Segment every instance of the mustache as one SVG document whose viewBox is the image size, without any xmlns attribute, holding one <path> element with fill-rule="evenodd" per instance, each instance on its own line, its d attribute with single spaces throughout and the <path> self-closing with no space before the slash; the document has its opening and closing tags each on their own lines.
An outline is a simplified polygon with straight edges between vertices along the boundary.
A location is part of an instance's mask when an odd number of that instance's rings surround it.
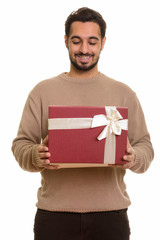
<svg viewBox="0 0 160 240">
<path fill-rule="evenodd" d="M 76 53 L 75 56 L 81 56 L 88 57 L 86 56 L 93 57 L 95 55 L 93 54 L 85 53 L 87 54 L 80 53 Z"/>
</svg>

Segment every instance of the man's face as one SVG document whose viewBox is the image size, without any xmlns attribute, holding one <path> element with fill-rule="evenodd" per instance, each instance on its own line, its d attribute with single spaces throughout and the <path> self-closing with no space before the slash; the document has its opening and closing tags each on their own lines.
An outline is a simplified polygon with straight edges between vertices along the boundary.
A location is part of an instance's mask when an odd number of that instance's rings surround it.
<svg viewBox="0 0 160 240">
<path fill-rule="evenodd" d="M 100 53 L 104 46 L 105 41 L 105 37 L 102 41 L 101 36 L 100 29 L 98 24 L 93 22 L 85 22 L 85 23 L 76 21 L 78 22 L 72 22 L 71 27 L 70 34 L 68 38 L 65 35 L 65 39 L 66 47 L 67 47 L 69 51 L 69 55 L 72 65 L 73 66 L 77 69 L 83 71 L 87 71 L 93 68 L 97 65 L 99 59 Z"/>
</svg>

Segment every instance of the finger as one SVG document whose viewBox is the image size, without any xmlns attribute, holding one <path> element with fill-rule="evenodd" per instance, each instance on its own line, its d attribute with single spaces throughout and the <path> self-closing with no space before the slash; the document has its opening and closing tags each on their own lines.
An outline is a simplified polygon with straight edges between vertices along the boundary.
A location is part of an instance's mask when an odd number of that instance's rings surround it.
<svg viewBox="0 0 160 240">
<path fill-rule="evenodd" d="M 38 146 L 38 152 L 47 152 L 49 150 L 48 147 L 45 146 L 41 144 Z"/>
<path fill-rule="evenodd" d="M 124 160 L 129 162 L 134 161 L 134 155 L 132 153 L 131 155 L 127 155 L 123 156 L 123 158 Z"/>
<path fill-rule="evenodd" d="M 60 169 L 61 168 L 60 165 L 50 165 L 50 161 L 48 165 L 48 162 L 47 164 L 43 164 L 43 167 L 47 169 L 52 170 Z M 45 162 L 45 161 L 44 160 L 44 162 Z"/>
<path fill-rule="evenodd" d="M 45 160 L 40 160 L 40 165 L 44 167 L 50 164 L 50 161 L 47 159 L 43 159 Z"/>
<path fill-rule="evenodd" d="M 134 154 L 134 149 L 130 146 L 128 147 L 127 148 L 127 153 L 132 154 Z"/>
<path fill-rule="evenodd" d="M 134 149 L 132 147 L 128 138 L 127 136 L 127 153 L 134 153 Z"/>
<path fill-rule="evenodd" d="M 45 168 L 48 169 L 53 170 L 57 170 L 61 168 L 60 165 L 46 165 Z"/>
<path fill-rule="evenodd" d="M 128 136 L 127 139 L 127 147 L 131 146 L 130 143 Z"/>
<path fill-rule="evenodd" d="M 50 161 L 47 159 L 43 159 L 45 160 L 40 160 L 40 164 L 42 168 L 43 167 L 47 169 L 53 170 L 56 169 L 60 169 L 61 168 L 60 165 L 50 165 Z"/>
<path fill-rule="evenodd" d="M 52 155 L 48 152 L 39 152 L 38 156 L 39 156 L 40 159 L 47 159 Z"/>
<path fill-rule="evenodd" d="M 49 169 L 58 169 L 61 167 L 58 165 L 50 165 L 50 161 L 48 159 L 46 160 L 40 160 L 41 166 Z"/>
<path fill-rule="evenodd" d="M 44 139 L 42 143 L 43 145 L 48 146 L 48 134 Z"/>
</svg>

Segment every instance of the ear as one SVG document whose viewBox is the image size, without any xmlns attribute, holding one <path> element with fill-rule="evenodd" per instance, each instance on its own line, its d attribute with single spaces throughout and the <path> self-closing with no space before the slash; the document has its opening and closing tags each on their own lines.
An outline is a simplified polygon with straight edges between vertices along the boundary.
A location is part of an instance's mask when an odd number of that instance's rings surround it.
<svg viewBox="0 0 160 240">
<path fill-rule="evenodd" d="M 68 50 L 68 39 L 66 35 L 64 37 L 65 41 L 65 45 Z"/>
<path fill-rule="evenodd" d="M 106 40 L 106 38 L 105 36 L 102 40 L 102 43 L 101 50 L 103 50 Z"/>
</svg>

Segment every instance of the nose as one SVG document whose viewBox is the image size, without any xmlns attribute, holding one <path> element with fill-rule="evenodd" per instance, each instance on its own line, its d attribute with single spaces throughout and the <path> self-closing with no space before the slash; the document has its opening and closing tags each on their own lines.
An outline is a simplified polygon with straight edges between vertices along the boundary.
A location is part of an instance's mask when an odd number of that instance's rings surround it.
<svg viewBox="0 0 160 240">
<path fill-rule="evenodd" d="M 88 46 L 87 42 L 83 41 L 81 44 L 80 51 L 84 54 L 86 54 L 88 51 Z"/>
</svg>

